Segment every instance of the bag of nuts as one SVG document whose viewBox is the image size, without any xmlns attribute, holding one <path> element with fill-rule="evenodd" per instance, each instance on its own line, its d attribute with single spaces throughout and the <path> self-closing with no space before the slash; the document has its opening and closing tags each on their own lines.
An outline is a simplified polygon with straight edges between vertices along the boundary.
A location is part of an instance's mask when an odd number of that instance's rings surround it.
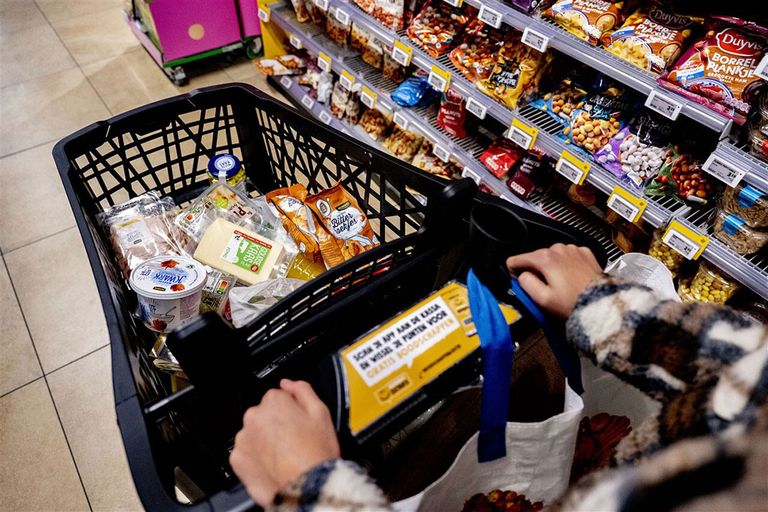
<svg viewBox="0 0 768 512">
<path fill-rule="evenodd" d="M 621 89 L 615 86 L 609 86 L 603 91 L 590 96 L 581 109 L 574 110 L 571 117 L 570 128 L 566 128 L 565 134 L 569 137 L 569 141 L 576 146 L 584 149 L 591 154 L 598 152 L 626 125 L 637 103 L 634 98 Z"/>
<path fill-rule="evenodd" d="M 547 93 L 533 101 L 529 104 L 533 107 L 546 112 L 563 126 L 563 132 L 557 135 L 565 138 L 565 128 L 570 125 L 570 119 L 574 110 L 581 109 L 584 105 L 584 99 L 587 95 L 587 91 L 574 84 L 572 80 L 567 78 L 560 82 L 555 90 Z"/>
<path fill-rule="evenodd" d="M 644 191 L 645 195 L 651 197 L 673 197 L 678 200 L 684 200 L 699 204 L 706 204 L 713 191 L 712 185 L 709 181 L 706 174 L 701 168 L 701 162 L 691 154 L 682 152 L 678 145 L 670 145 L 667 149 L 665 161 L 656 177 L 647 184 Z"/>
</svg>

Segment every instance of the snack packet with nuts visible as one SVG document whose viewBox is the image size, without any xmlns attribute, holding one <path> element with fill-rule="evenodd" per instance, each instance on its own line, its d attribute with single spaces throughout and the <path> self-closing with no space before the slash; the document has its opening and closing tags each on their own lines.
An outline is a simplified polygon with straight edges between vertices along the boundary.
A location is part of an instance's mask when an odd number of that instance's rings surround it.
<svg viewBox="0 0 768 512">
<path fill-rule="evenodd" d="M 593 45 L 598 45 L 603 35 L 609 32 L 622 21 L 623 1 L 614 2 L 603 0 L 558 0 L 542 15 L 555 21 L 569 32 Z"/>
<path fill-rule="evenodd" d="M 701 168 L 701 162 L 691 154 L 682 152 L 679 146 L 671 145 L 667 148 L 665 161 L 656 177 L 647 184 L 644 190 L 645 195 L 651 197 L 673 197 L 679 201 L 686 200 L 693 203 L 706 204 L 713 191 L 712 185 L 709 181 L 708 176 Z"/>
<path fill-rule="evenodd" d="M 637 104 L 636 99 L 621 88 L 616 86 L 608 86 L 604 91 L 593 94 L 585 102 L 581 109 L 574 110 L 571 119 L 570 128 L 566 129 L 569 140 L 575 147 L 582 148 L 592 155 L 605 146 L 627 123 Z"/>
<path fill-rule="evenodd" d="M 571 116 L 574 110 L 584 107 L 584 100 L 587 94 L 586 90 L 574 84 L 572 80 L 565 78 L 557 87 L 554 91 L 546 93 L 530 103 L 531 106 L 538 109 L 546 112 L 554 119 L 563 126 L 563 132 L 556 134 L 562 138 L 566 138 L 565 130 L 570 124 Z"/>
<path fill-rule="evenodd" d="M 441 0 L 432 0 L 427 2 L 420 12 L 412 21 L 407 30 L 407 34 L 410 39 L 417 43 L 431 56 L 436 58 L 448 51 L 454 43 L 457 36 L 477 13 L 477 9 L 466 3 L 456 8 Z"/>
<path fill-rule="evenodd" d="M 467 79 L 473 82 L 487 79 L 490 75 L 495 63 L 495 58 L 503 39 L 503 32 L 486 24 L 479 19 L 475 19 L 469 24 L 461 37 L 460 44 L 453 49 L 449 55 L 450 60 L 462 73 Z"/>
</svg>

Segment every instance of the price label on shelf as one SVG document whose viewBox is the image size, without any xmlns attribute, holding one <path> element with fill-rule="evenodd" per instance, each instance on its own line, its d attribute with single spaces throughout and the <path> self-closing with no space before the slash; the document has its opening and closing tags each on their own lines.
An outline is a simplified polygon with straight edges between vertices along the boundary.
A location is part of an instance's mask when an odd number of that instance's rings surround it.
<svg viewBox="0 0 768 512">
<path fill-rule="evenodd" d="M 463 178 L 469 178 L 473 180 L 478 186 L 481 185 L 482 181 L 481 176 L 476 173 L 468 167 L 464 167 L 461 174 Z"/>
<path fill-rule="evenodd" d="M 514 142 L 525 149 L 528 150 L 532 149 L 539 131 L 535 128 L 527 125 L 518 119 L 514 119 L 507 133 L 507 137 Z"/>
<path fill-rule="evenodd" d="M 555 170 L 571 182 L 578 185 L 583 184 L 590 170 L 590 165 L 588 162 L 584 161 L 567 151 L 563 151 L 555 167 Z"/>
<path fill-rule="evenodd" d="M 328 125 L 330 125 L 332 120 L 332 116 L 331 115 L 328 111 L 324 110 L 323 109 L 320 113 L 319 117 L 322 122 Z"/>
<path fill-rule="evenodd" d="M 614 188 L 608 199 L 607 206 L 617 213 L 623 218 L 631 222 L 635 222 L 640 219 L 647 205 L 647 201 L 639 198 L 635 196 L 617 184 Z"/>
<path fill-rule="evenodd" d="M 454 7 L 461 7 L 463 3 L 463 0 L 444 0 L 445 2 L 446 3 Z"/>
<path fill-rule="evenodd" d="M 355 77 L 351 75 L 348 71 L 342 70 L 339 81 L 342 87 L 350 91 L 351 91 L 355 82 Z"/>
<path fill-rule="evenodd" d="M 375 108 L 376 104 L 377 94 L 369 89 L 369 88 L 363 85 L 360 95 L 361 101 L 366 107 L 371 108 Z"/>
<path fill-rule="evenodd" d="M 672 219 L 662 239 L 664 243 L 689 260 L 697 259 L 705 249 L 709 242 L 709 238 L 689 228 L 676 219 Z"/>
<path fill-rule="evenodd" d="M 307 109 L 311 110 L 313 107 L 315 102 L 309 95 L 305 95 L 302 99 L 302 103 Z"/>
<path fill-rule="evenodd" d="M 393 60 L 399 64 L 406 67 L 409 66 L 411 59 L 413 50 L 408 46 L 400 41 L 394 41 L 393 47 L 391 55 Z"/>
<path fill-rule="evenodd" d="M 314 0 L 314 4 L 319 8 L 324 11 L 327 11 L 328 9 L 329 0 Z"/>
<path fill-rule="evenodd" d="M 549 40 L 548 36 L 527 27 L 526 27 L 523 32 L 521 40 L 523 43 L 543 53 L 547 50 Z"/>
<path fill-rule="evenodd" d="M 439 144 L 435 143 L 433 146 L 433 151 L 434 155 L 444 162 L 448 162 L 451 155 L 449 151 Z"/>
<path fill-rule="evenodd" d="M 303 47 L 302 42 L 300 38 L 294 34 L 290 34 L 289 39 L 290 44 L 296 48 L 297 49 L 302 49 Z"/>
<path fill-rule="evenodd" d="M 401 128 L 401 129 L 406 130 L 408 129 L 409 123 L 407 119 L 402 115 L 398 112 L 394 114 L 394 123 Z"/>
<path fill-rule="evenodd" d="M 746 171 L 736 167 L 727 161 L 713 153 L 707 159 L 701 168 L 709 174 L 715 177 L 729 186 L 734 187 L 739 183 L 746 173 Z"/>
<path fill-rule="evenodd" d="M 442 92 L 446 91 L 450 83 L 451 75 L 449 71 L 444 70 L 434 64 L 431 68 L 430 73 L 428 77 L 428 83 L 436 90 Z"/>
<path fill-rule="evenodd" d="M 317 60 L 318 67 L 322 70 L 326 72 L 331 72 L 332 66 L 332 58 L 323 52 L 319 52 Z"/>
<path fill-rule="evenodd" d="M 660 93 L 653 89 L 645 101 L 645 106 L 654 111 L 672 120 L 676 120 L 681 112 L 683 106 L 682 103 L 667 95 Z"/>
<path fill-rule="evenodd" d="M 292 80 L 287 76 L 283 76 L 280 80 L 280 84 L 285 88 L 287 89 L 291 88 L 292 84 Z"/>
<path fill-rule="evenodd" d="M 270 19 L 270 8 L 266 6 L 263 6 L 258 8 L 258 16 L 261 21 L 265 23 L 268 23 Z"/>
<path fill-rule="evenodd" d="M 345 11 L 341 9 L 337 8 L 335 12 L 335 16 L 336 20 L 340 23 L 345 26 L 349 25 L 350 18 L 349 14 Z"/>
<path fill-rule="evenodd" d="M 468 98 L 466 102 L 466 109 L 481 120 L 485 118 L 487 111 L 486 107 L 482 105 L 473 98 Z"/>
<path fill-rule="evenodd" d="M 762 59 L 756 68 L 754 72 L 755 75 L 763 79 L 768 81 L 768 52 Z"/>
<path fill-rule="evenodd" d="M 502 20 L 502 15 L 498 12 L 490 8 L 485 5 L 481 5 L 478 17 L 481 21 L 495 28 L 500 28 Z"/>
</svg>

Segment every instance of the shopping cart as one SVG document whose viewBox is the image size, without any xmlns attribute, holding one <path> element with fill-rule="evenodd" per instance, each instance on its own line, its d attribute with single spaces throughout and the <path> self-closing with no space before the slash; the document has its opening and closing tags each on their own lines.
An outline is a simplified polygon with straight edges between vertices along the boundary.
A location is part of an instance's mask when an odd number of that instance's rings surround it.
<svg viewBox="0 0 768 512">
<path fill-rule="evenodd" d="M 467 265 L 470 211 L 480 204 L 487 215 L 502 212 L 497 229 L 511 235 L 515 246 L 504 250 L 523 251 L 560 241 L 579 242 L 579 234 L 479 192 L 470 180 L 447 182 L 417 170 L 358 141 L 330 129 L 249 86 L 234 84 L 212 87 L 147 105 L 82 129 L 57 143 L 53 153 L 91 264 L 110 335 L 115 406 L 127 457 L 139 496 L 147 509 L 240 510 L 252 505 L 229 468 L 226 460 L 245 405 L 254 401 L 281 376 L 303 377 L 321 355 L 334 351 L 443 283 L 462 275 Z M 176 333 L 179 359 L 194 385 L 176 390 L 169 375 L 154 367 L 147 353 L 157 339 L 136 316 L 137 302 L 113 257 L 108 237 L 99 227 L 95 216 L 108 207 L 154 189 L 183 205 L 208 187 L 206 171 L 208 159 L 223 152 L 239 156 L 253 185 L 261 191 L 303 182 L 312 194 L 339 181 L 358 199 L 382 244 L 308 282 L 243 329 L 231 330 L 207 316 Z M 174 485 L 195 493 L 198 499 L 189 507 L 174 499 Z M 400 418 L 404 422 L 418 412 L 417 408 Z M 446 391 L 437 385 L 430 398 Z"/>
</svg>

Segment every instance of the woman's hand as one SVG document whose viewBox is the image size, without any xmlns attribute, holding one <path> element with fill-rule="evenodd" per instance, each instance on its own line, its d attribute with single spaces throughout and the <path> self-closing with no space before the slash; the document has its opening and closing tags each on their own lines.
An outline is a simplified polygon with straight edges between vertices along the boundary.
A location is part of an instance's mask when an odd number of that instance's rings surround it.
<svg viewBox="0 0 768 512">
<path fill-rule="evenodd" d="M 585 247 L 580 247 L 573 245 L 556 244 L 549 248 L 511 257 L 506 260 L 510 274 L 517 275 L 521 286 L 535 302 L 550 313 L 564 319 L 570 315 L 580 294 L 584 291 L 586 287 L 602 270 L 591 251 Z"/>
<path fill-rule="evenodd" d="M 247 410 L 244 416 L 242 430 L 235 436 L 235 445 L 229 459 L 231 466 L 253 499 L 261 506 L 265 508 L 271 505 L 278 490 L 294 480 L 319 463 L 339 457 L 340 451 L 334 427 L 328 410 L 307 382 L 283 379 L 280 383 L 280 389 L 271 389 L 264 396 L 260 404 Z"/>
</svg>

